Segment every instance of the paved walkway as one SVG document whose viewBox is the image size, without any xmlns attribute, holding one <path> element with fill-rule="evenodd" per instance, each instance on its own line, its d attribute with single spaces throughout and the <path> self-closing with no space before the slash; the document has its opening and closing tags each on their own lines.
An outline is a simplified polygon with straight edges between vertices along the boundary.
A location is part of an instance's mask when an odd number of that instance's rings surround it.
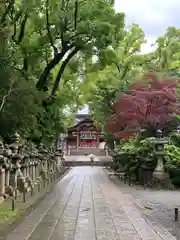
<svg viewBox="0 0 180 240">
<path fill-rule="evenodd" d="M 45 198 L 38 208 L 33 211 L 24 222 L 7 237 L 7 240 L 91 240 L 163 240 L 174 240 L 176 239 L 165 230 L 162 226 L 148 222 L 143 218 L 141 213 L 134 205 L 134 198 L 127 194 L 123 194 L 120 190 L 120 188 L 110 181 L 102 168 L 98 167 L 77 167 L 67 174 L 64 179 L 59 182 L 53 192 Z"/>
</svg>

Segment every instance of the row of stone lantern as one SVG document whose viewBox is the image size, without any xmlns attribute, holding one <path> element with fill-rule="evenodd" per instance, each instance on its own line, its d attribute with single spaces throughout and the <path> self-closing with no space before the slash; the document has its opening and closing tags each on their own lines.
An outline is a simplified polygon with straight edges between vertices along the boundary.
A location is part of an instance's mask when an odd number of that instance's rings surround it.
<svg viewBox="0 0 180 240">
<path fill-rule="evenodd" d="M 29 188 L 33 189 L 36 184 L 41 181 L 44 181 L 52 177 L 60 171 L 61 165 L 61 160 L 62 156 L 59 152 L 53 153 L 49 150 L 45 148 L 42 143 L 37 149 L 36 146 L 29 142 L 22 142 L 20 135 L 16 133 L 13 137 L 13 142 L 9 145 L 5 144 L 5 146 L 1 140 L 0 143 L 0 196 L 6 196 L 6 194 L 12 196 L 18 192 L 23 192 L 28 191 Z"/>
</svg>

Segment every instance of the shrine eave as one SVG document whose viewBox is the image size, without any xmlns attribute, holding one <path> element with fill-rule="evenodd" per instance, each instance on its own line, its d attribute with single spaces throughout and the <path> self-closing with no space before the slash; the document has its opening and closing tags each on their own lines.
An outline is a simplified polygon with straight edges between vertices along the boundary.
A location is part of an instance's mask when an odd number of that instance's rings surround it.
<svg viewBox="0 0 180 240">
<path fill-rule="evenodd" d="M 91 124 L 94 125 L 92 120 L 89 118 L 85 118 L 87 119 L 83 119 L 83 120 L 78 122 L 77 124 L 73 126 L 68 128 L 68 131 L 71 131 L 78 128 L 78 127 L 84 123 L 89 122 L 93 123 Z"/>
</svg>

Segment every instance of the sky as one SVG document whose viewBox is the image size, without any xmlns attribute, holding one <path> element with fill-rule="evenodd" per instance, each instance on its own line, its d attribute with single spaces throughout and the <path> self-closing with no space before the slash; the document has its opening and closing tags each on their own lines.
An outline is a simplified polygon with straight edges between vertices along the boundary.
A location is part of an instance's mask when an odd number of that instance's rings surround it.
<svg viewBox="0 0 180 240">
<path fill-rule="evenodd" d="M 126 25 L 130 25 L 133 23 L 139 24 L 139 25 L 144 31 L 146 35 L 147 40 L 147 44 L 143 45 L 141 51 L 148 54 L 152 49 L 151 44 L 153 44 L 158 36 L 163 35 L 166 30 L 169 26 L 174 26 L 180 29 L 180 0 L 135 0 L 137 1 L 129 0 L 115 0 L 115 8 L 117 12 L 124 12 L 126 16 L 125 19 Z M 79 112 L 84 114 L 88 113 L 88 106 Z"/>
<path fill-rule="evenodd" d="M 180 0 L 138 0 L 134 1 L 130 0 L 115 0 L 115 8 L 117 12 L 124 12 L 126 15 L 126 24 L 129 25 L 133 23 L 139 24 L 139 25 L 144 31 L 147 37 L 148 42 L 142 49 L 143 52 L 148 52 L 152 49 L 150 45 L 155 42 L 156 38 L 161 35 L 163 35 L 166 30 L 169 26 L 175 26 L 180 29 Z"/>
</svg>

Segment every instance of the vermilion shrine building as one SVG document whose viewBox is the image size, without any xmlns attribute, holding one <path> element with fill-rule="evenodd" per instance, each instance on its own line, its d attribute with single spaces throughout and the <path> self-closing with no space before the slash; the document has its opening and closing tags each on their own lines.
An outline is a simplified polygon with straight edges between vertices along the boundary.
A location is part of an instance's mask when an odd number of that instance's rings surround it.
<svg viewBox="0 0 180 240">
<path fill-rule="evenodd" d="M 66 148 L 67 152 L 73 149 L 81 149 L 98 148 L 101 142 L 104 142 L 104 139 L 99 127 L 95 126 L 94 122 L 93 121 L 88 114 L 78 114 L 76 117 L 77 121 L 76 125 L 68 129 L 68 132 L 66 138 L 66 143 L 64 147 Z"/>
</svg>

